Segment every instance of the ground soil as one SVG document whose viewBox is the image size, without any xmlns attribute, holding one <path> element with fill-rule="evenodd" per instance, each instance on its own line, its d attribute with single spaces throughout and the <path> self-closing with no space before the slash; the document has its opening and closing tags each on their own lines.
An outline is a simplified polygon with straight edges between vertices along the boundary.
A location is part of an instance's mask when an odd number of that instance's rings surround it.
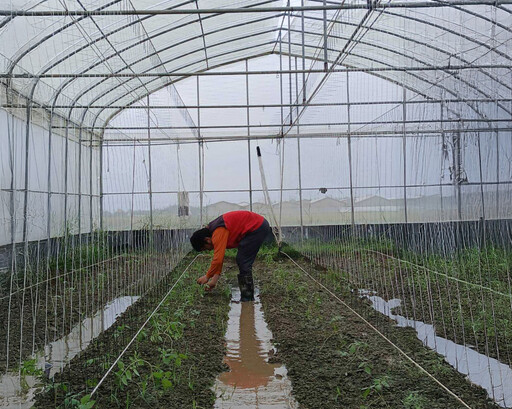
<svg viewBox="0 0 512 409">
<path fill-rule="evenodd" d="M 373 292 L 385 299 L 398 298 L 403 302 L 395 312 L 408 318 L 434 325 L 437 335 L 463 345 L 470 345 L 478 352 L 500 360 L 508 365 L 512 364 L 512 318 L 509 298 L 489 293 L 463 283 L 447 279 L 419 267 L 415 267 L 383 254 L 364 252 L 364 254 L 355 253 L 340 258 L 337 268 L 350 272 L 353 279 L 352 285 L 356 288 L 364 288 Z"/>
<path fill-rule="evenodd" d="M 222 364 L 225 347 L 224 337 L 230 298 L 229 289 L 221 283 L 217 287 L 215 292 L 206 294 L 203 289 L 195 283 L 195 279 L 205 271 L 206 262 L 196 262 L 178 284 L 143 331 L 121 359 L 126 369 L 136 359 L 143 363 L 131 369 L 131 375 L 125 384 L 120 381 L 118 364 L 92 398 L 95 402 L 94 408 L 130 407 L 179 408 L 199 408 L 212 407 L 215 395 L 211 388 L 217 375 L 226 368 Z M 46 392 L 37 396 L 37 408 L 65 407 L 73 396 L 79 397 L 89 394 L 137 330 L 141 326 L 190 262 L 192 256 L 188 256 L 158 285 L 144 297 L 129 308 L 116 322 L 113 326 L 99 336 L 85 351 L 75 358 L 62 374 L 56 375 L 54 382 L 49 384 Z M 181 356 L 180 361 L 163 362 L 162 351 Z M 160 373 L 171 382 L 164 387 L 154 373 Z M 170 324 L 166 329 L 159 326 Z"/>
<path fill-rule="evenodd" d="M 57 340 L 70 332 L 72 327 L 87 316 L 92 316 L 107 303 L 117 297 L 124 295 L 140 295 L 140 288 L 144 288 L 143 281 L 147 278 L 146 269 L 161 270 L 166 264 L 160 255 L 136 254 L 132 255 L 119 255 L 88 268 L 76 269 L 67 273 L 63 271 L 50 271 L 47 276 L 45 272 L 38 281 L 34 279 L 34 284 L 30 280 L 30 272 L 26 284 L 27 290 L 14 290 L 13 295 L 9 297 L 9 283 L 7 282 L 1 292 L 0 303 L 0 320 L 10 324 L 0 326 L 0 373 L 5 371 L 7 364 L 7 343 L 9 343 L 9 368 L 14 370 L 24 360 L 47 343 Z M 18 284 L 23 288 L 23 280 Z M 19 337 L 23 334 L 21 342 Z M 14 289 L 18 288 L 15 284 Z"/>
<path fill-rule="evenodd" d="M 257 261 L 254 274 L 258 283 L 266 320 L 271 330 L 278 349 L 277 358 L 285 364 L 292 382 L 294 394 L 302 408 L 416 408 L 455 408 L 464 407 L 428 377 L 409 362 L 371 328 L 322 290 L 286 258 L 269 263 L 268 255 L 265 262 Z M 414 330 L 394 327 L 391 321 L 375 311 L 356 295 L 350 293 L 347 287 L 336 290 L 340 297 L 362 314 L 396 343 L 410 356 L 473 408 L 493 408 L 498 407 L 488 399 L 485 391 L 473 385 L 434 352 L 428 349 L 416 338 Z M 315 276 L 325 282 L 327 271 L 302 259 L 299 263 Z"/>
<path fill-rule="evenodd" d="M 439 409 L 464 407 L 410 362 L 365 323 L 307 277 L 289 259 L 276 257 L 276 249 L 261 251 L 254 267 L 254 273 L 266 319 L 278 350 L 272 361 L 285 363 L 293 388 L 293 394 L 303 409 L 342 408 L 384 408 Z M 139 337 L 122 359 L 126 367 L 135 358 L 144 362 L 124 385 L 116 374 L 117 366 L 94 395 L 95 408 L 117 407 L 190 408 L 211 408 L 216 398 L 212 388 L 216 376 L 227 368 L 222 362 L 226 347 L 224 338 L 230 299 L 229 289 L 236 273 L 233 269 L 222 277 L 214 292 L 206 294 L 195 282 L 195 278 L 203 273 L 209 259 L 205 257 L 204 262 L 195 264 L 160 309 L 161 316 L 149 323 L 144 335 Z M 191 260 L 190 255 L 159 285 L 125 312 L 113 326 L 94 341 L 84 352 L 74 359 L 64 373 L 56 376 L 55 382 L 48 385 L 46 393 L 37 396 L 37 408 L 66 407 L 66 402 L 89 393 L 107 369 Z M 375 311 L 355 293 L 351 292 L 341 273 L 335 274 L 294 254 L 295 259 L 311 274 L 324 282 L 335 281 L 340 284 L 332 287 L 335 292 L 440 381 L 474 409 L 498 407 L 488 399 L 484 390 L 471 384 L 436 353 L 423 346 L 416 336 L 414 330 L 394 327 L 393 322 Z M 179 366 L 163 365 L 161 349 L 186 356 Z M 172 386 L 166 389 L 160 388 L 151 373 L 159 371 L 169 371 Z M 179 322 L 181 330 L 174 333 L 154 329 L 166 322 Z M 232 256 L 225 261 L 225 268 L 235 266 Z M 144 379 L 151 380 L 144 386 Z"/>
</svg>

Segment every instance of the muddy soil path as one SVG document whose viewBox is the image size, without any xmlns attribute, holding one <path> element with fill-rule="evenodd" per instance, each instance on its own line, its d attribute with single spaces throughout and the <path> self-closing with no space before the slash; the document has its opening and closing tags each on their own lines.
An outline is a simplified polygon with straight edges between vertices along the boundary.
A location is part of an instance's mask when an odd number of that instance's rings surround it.
<svg viewBox="0 0 512 409">
<path fill-rule="evenodd" d="M 24 291 L 20 289 L 16 290 L 9 297 L 9 283 L 2 289 L 0 299 L 0 320 L 10 324 L 0 326 L 0 373 L 4 373 L 7 366 L 11 369 L 18 367 L 21 360 L 25 359 L 48 343 L 56 340 L 69 333 L 72 327 L 87 316 L 92 316 L 107 303 L 117 297 L 127 295 L 140 295 L 140 288 L 144 288 L 149 278 L 145 271 L 151 270 L 161 276 L 162 270 L 168 264 L 161 255 L 129 254 L 119 255 L 90 267 L 68 272 L 51 271 L 38 279 L 28 280 L 26 285 L 28 289 Z"/>
<path fill-rule="evenodd" d="M 260 286 L 260 293 L 265 315 L 279 352 L 277 358 L 286 364 L 292 383 L 294 395 L 302 408 L 440 408 L 460 408 L 464 407 L 409 362 L 363 322 L 321 290 L 287 259 L 272 260 L 270 255 L 256 262 L 254 274 Z M 495 408 L 499 406 L 489 400 L 484 390 L 471 384 L 437 354 L 423 346 L 416 337 L 414 330 L 394 327 L 389 319 L 377 313 L 365 302 L 351 293 L 347 285 L 337 291 L 340 297 L 348 302 L 388 336 L 414 359 L 473 408 Z M 326 271 L 302 259 L 298 262 L 316 276 L 325 281 Z"/>
<path fill-rule="evenodd" d="M 275 355 L 275 346 L 271 343 L 272 335 L 267 326 L 259 298 L 259 289 L 255 287 L 255 300 L 251 302 L 239 302 L 240 292 L 233 275 L 232 284 L 232 297 L 226 334 L 226 355 L 224 361 L 229 367 L 227 371 L 220 374 L 215 383 L 217 398 L 214 409 L 238 409 L 242 408 L 261 409 L 298 409 L 298 405 L 293 396 L 291 382 L 287 376 L 286 367 L 280 363 L 270 363 L 269 359 Z"/>
<path fill-rule="evenodd" d="M 207 270 L 209 259 L 200 257 L 193 263 L 188 272 L 176 286 L 173 291 L 92 398 L 95 402 L 94 408 L 151 408 L 211 408 L 216 398 L 211 389 L 217 375 L 225 369 L 222 362 L 225 349 L 224 337 L 230 298 L 230 287 L 222 283 L 218 285 L 215 292 L 206 294 L 202 288 L 195 283 L 196 278 Z M 193 258 L 188 255 L 168 276 L 161 284 L 127 310 L 114 325 L 96 339 L 84 352 L 74 359 L 62 374 L 56 376 L 54 382 L 48 385 L 46 393 L 37 396 L 37 408 L 66 407 L 66 404 L 89 394 L 135 333 Z"/>
<path fill-rule="evenodd" d="M 508 365 L 512 362 L 512 336 L 511 303 L 510 297 L 490 293 L 475 286 L 464 284 L 466 278 L 471 282 L 479 281 L 473 277 L 464 277 L 463 271 L 444 271 L 440 272 L 402 261 L 392 256 L 367 251 L 362 253 L 348 254 L 338 260 L 337 269 L 343 269 L 351 274 L 353 287 L 373 291 L 386 300 L 398 298 L 403 301 L 397 312 L 412 319 L 434 325 L 437 335 L 455 342 L 470 345 L 479 353 L 486 354 Z M 449 277 L 456 277 L 462 281 L 454 281 Z M 445 273 L 448 278 L 441 276 Z"/>
</svg>

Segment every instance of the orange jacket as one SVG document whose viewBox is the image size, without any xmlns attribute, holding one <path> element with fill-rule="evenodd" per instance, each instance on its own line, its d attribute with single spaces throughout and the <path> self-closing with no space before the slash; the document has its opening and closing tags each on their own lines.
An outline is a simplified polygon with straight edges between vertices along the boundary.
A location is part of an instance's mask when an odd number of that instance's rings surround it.
<svg viewBox="0 0 512 409">
<path fill-rule="evenodd" d="M 216 274 L 220 274 L 222 270 L 223 262 L 226 248 L 236 248 L 245 235 L 254 231 L 262 225 L 264 219 L 261 215 L 247 211 L 232 211 L 225 214 L 211 222 L 208 227 L 213 230 L 212 237 L 212 243 L 214 247 L 214 255 L 209 269 L 206 275 L 209 278 Z"/>
<path fill-rule="evenodd" d="M 214 247 L 214 255 L 209 269 L 206 275 L 209 278 L 216 274 L 221 274 L 222 269 L 229 232 L 225 227 L 218 227 L 214 232 L 212 236 L 212 243 Z"/>
</svg>

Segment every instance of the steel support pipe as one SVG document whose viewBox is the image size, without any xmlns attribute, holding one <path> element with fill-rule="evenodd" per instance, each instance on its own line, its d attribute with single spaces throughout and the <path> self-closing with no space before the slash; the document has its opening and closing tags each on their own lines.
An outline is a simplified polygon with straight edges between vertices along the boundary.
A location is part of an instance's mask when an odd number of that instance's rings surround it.
<svg viewBox="0 0 512 409">
<path fill-rule="evenodd" d="M 184 77 L 207 76 L 232 76 L 292 74 L 309 73 L 325 73 L 324 69 L 301 70 L 289 70 L 273 70 L 251 71 L 247 72 L 243 71 L 206 72 L 178 72 L 164 73 L 160 72 L 152 73 L 87 73 L 80 74 L 66 73 L 41 74 L 41 75 L 25 73 L 11 74 L 1 73 L 0 78 L 16 79 L 67 78 L 126 78 L 167 77 Z M 481 65 L 455 65 L 435 66 L 379 67 L 366 67 L 333 69 L 329 70 L 330 73 L 359 72 L 397 72 L 437 71 L 456 72 L 461 70 L 476 69 L 503 69 L 510 70 L 510 65 L 498 64 L 485 64 Z"/>
<path fill-rule="evenodd" d="M 402 9 L 425 8 L 434 8 L 464 6 L 479 6 L 484 5 L 497 7 L 503 5 L 512 4 L 512 0 L 453 0 L 441 2 L 399 2 L 383 4 L 372 4 L 369 6 L 367 2 L 356 4 L 331 4 L 314 6 L 266 7 L 226 8 L 182 9 L 120 10 L 100 10 L 96 11 L 80 10 L 0 10 L 0 16 L 48 17 L 69 16 L 121 16 L 144 15 L 178 15 L 213 14 L 267 13 L 313 11 L 336 10 L 365 10 L 370 8 L 373 10 L 380 10 L 394 8 Z"/>
</svg>

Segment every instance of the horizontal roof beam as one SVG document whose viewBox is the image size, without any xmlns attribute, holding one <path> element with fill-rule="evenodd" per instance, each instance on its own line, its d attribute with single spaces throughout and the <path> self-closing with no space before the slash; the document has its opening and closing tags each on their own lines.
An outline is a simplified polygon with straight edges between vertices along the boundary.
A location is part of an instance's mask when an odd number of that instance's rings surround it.
<svg viewBox="0 0 512 409">
<path fill-rule="evenodd" d="M 138 15 L 182 15 L 205 14 L 229 14 L 252 13 L 270 13 L 311 11 L 338 10 L 364 10 L 368 9 L 379 10 L 394 8 L 406 9 L 417 8 L 431 8 L 465 6 L 477 6 L 481 5 L 498 6 L 512 4 L 512 0 L 450 0 L 452 1 L 434 2 L 429 1 L 417 2 L 406 1 L 384 4 L 380 4 L 371 2 L 367 2 L 356 4 L 331 4 L 314 6 L 280 7 L 257 7 L 235 8 L 213 8 L 191 9 L 162 9 L 140 10 L 26 10 L 0 10 L 0 16 L 50 17 L 63 16 L 127 16 Z"/>
<path fill-rule="evenodd" d="M 512 123 L 512 119 L 506 118 L 460 118 L 455 119 L 428 119 L 388 121 L 366 121 L 329 123 L 325 122 L 319 123 L 308 123 L 300 124 L 299 127 L 322 126 L 340 126 L 349 125 L 353 126 L 364 125 L 391 125 L 395 124 L 401 126 L 404 124 L 414 124 L 441 123 L 445 124 L 454 123 Z M 259 128 L 267 128 L 282 127 L 281 123 L 274 123 L 272 124 L 254 124 L 232 125 L 218 125 L 189 127 L 187 126 L 144 126 L 140 127 L 132 126 L 108 127 L 90 127 L 84 126 L 83 129 L 105 129 L 105 131 L 118 130 L 186 130 L 199 129 L 203 130 L 210 129 L 234 129 Z M 57 129 L 66 128 L 65 126 L 56 126 L 52 129 Z M 446 131 L 452 131 L 452 129 L 446 129 Z"/>
<path fill-rule="evenodd" d="M 385 189 L 398 188 L 403 189 L 404 187 L 409 188 L 418 188 L 439 187 L 444 186 L 449 187 L 453 187 L 453 182 L 442 182 L 440 183 L 410 184 L 405 185 L 401 184 L 397 185 L 392 184 L 372 185 L 362 185 L 354 186 L 358 189 Z M 207 193 L 248 193 L 249 189 L 219 189 L 215 190 L 206 189 L 202 190 L 187 190 L 188 194 Z M 148 190 L 144 191 L 116 192 L 103 192 L 103 196 L 117 196 L 140 195 L 149 195 Z M 464 186 L 498 185 L 507 184 L 512 184 L 512 181 L 488 182 L 481 182 L 470 182 L 464 183 Z M 273 191 L 277 192 L 284 191 L 298 191 L 300 187 L 282 188 L 268 188 L 268 191 Z M 166 190 L 158 191 L 152 190 L 151 194 L 177 194 L 181 192 L 177 190 Z M 328 185 L 324 186 L 329 190 L 349 190 L 351 186 L 336 186 Z M 305 191 L 318 191 L 320 187 L 316 186 L 317 187 L 301 187 L 300 190 Z M 261 192 L 264 190 L 260 188 L 252 188 L 251 192 Z M 129 147 L 133 147 L 131 144 Z"/>
<path fill-rule="evenodd" d="M 193 72 L 178 72 L 164 73 L 160 72 L 152 73 L 87 73 L 80 74 L 66 73 L 43 74 L 39 75 L 26 73 L 12 74 L 0 73 L 0 78 L 32 79 L 35 78 L 128 78 L 151 77 L 184 77 L 207 76 L 233 76 L 291 74 L 312 73 L 326 73 L 323 69 L 299 69 L 295 70 L 272 70 L 250 71 L 230 71 L 214 72 L 208 71 L 192 73 Z M 357 72 L 391 72 L 442 71 L 454 73 L 461 70 L 476 69 L 502 69 L 511 70 L 511 66 L 502 64 L 483 64 L 481 65 L 455 65 L 411 67 L 402 66 L 396 67 L 365 67 L 332 69 L 328 72 L 334 73 Z"/>
<path fill-rule="evenodd" d="M 125 105 L 62 105 L 54 105 L 53 109 L 64 109 L 72 107 L 76 109 L 140 109 L 147 110 L 148 108 L 153 110 L 166 109 L 231 109 L 262 108 L 299 107 L 303 105 L 302 103 L 285 103 L 281 104 L 237 104 L 229 105 L 225 104 L 213 105 L 138 105 L 131 106 Z M 437 104 L 441 103 L 445 104 L 474 102 L 483 103 L 512 102 L 512 98 L 484 98 L 480 99 L 474 98 L 455 98 L 451 99 L 406 100 L 407 105 L 416 104 Z M 336 102 L 314 103 L 307 104 L 310 107 L 346 106 L 377 105 L 388 105 L 403 104 L 403 100 L 384 100 L 382 101 L 366 101 Z M 18 109 L 24 109 L 28 107 L 26 104 L 3 104 L 1 108 Z M 29 106 L 34 109 L 38 108 L 49 109 L 52 105 L 37 104 L 35 102 Z"/>
<path fill-rule="evenodd" d="M 329 132 L 327 133 L 313 133 L 287 134 L 284 139 L 291 139 L 342 138 L 354 137 L 361 138 L 404 138 L 404 130 L 398 131 L 389 130 L 383 131 L 372 130 L 374 131 Z M 150 139 L 151 145 L 168 145 L 205 142 L 203 143 L 234 141 L 261 140 L 274 140 L 283 138 L 284 137 L 273 135 L 231 136 L 205 137 L 154 138 Z M 421 130 L 407 130 L 406 137 L 438 137 L 449 132 L 457 132 L 461 134 L 473 133 L 504 132 L 512 132 L 512 127 L 505 127 L 501 128 L 493 127 L 476 127 L 471 128 L 452 130 L 443 129 Z M 150 141 L 146 138 L 137 138 L 133 139 L 104 139 L 96 143 L 108 146 L 133 146 L 134 143 L 142 143 L 146 145 Z"/>
</svg>

